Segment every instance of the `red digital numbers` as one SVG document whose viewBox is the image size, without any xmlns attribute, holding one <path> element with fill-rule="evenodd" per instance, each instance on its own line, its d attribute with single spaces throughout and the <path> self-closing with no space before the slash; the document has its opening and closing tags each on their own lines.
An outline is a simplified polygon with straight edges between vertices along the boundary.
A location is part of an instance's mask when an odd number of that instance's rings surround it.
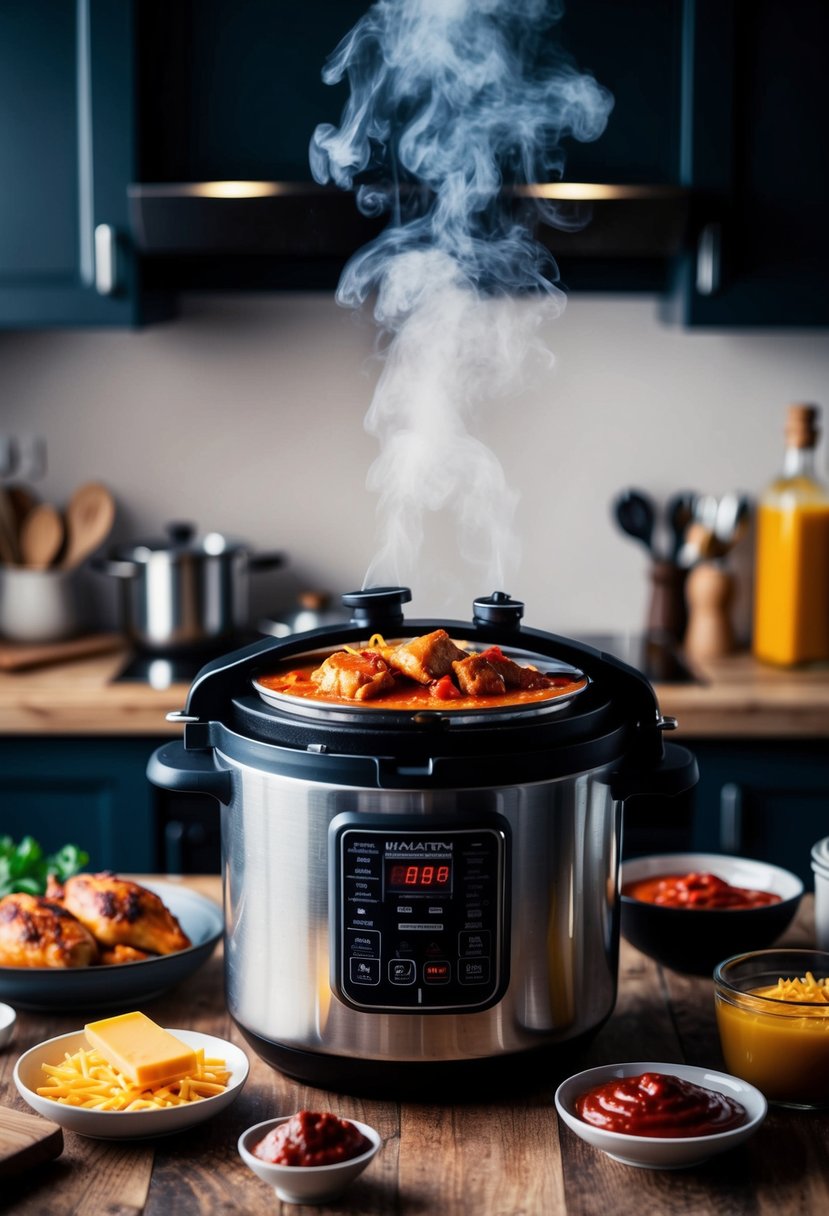
<svg viewBox="0 0 829 1216">
<path fill-rule="evenodd" d="M 431 864 L 392 864 L 388 872 L 388 885 L 392 888 L 424 889 L 448 886 L 450 879 L 450 866 L 446 864 L 435 865 Z"/>
</svg>

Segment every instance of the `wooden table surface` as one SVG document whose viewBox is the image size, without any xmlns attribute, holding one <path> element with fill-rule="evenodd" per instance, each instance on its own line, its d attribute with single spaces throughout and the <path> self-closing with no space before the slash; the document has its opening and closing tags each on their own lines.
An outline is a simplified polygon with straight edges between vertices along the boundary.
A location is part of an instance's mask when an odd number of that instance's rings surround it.
<svg viewBox="0 0 829 1216">
<path fill-rule="evenodd" d="M 145 683 L 115 681 L 130 654 L 123 648 L 115 652 L 19 672 L 0 672 L 0 735 L 179 735 L 182 726 L 165 721 L 167 712 L 184 708 L 189 685 L 179 684 L 158 690 Z M 689 738 L 829 738 L 829 665 L 806 670 L 782 670 L 758 663 L 747 653 L 741 653 L 694 665 L 700 682 L 654 684 L 662 712 L 679 718 L 681 734 Z"/>
<path fill-rule="evenodd" d="M 829 1211 L 829 1113 L 804 1113 L 772 1109 L 758 1133 L 743 1146 L 692 1170 L 661 1172 L 627 1167 L 590 1148 L 559 1122 L 553 1103 L 555 1077 L 540 1075 L 533 1091 L 480 1103 L 431 1105 L 360 1099 L 305 1087 L 270 1069 L 248 1049 L 252 1071 L 242 1095 L 227 1112 L 189 1132 L 149 1142 L 96 1142 L 66 1131 L 63 1156 L 0 1189 L 0 1211 L 30 1216 L 128 1216 L 212 1216 L 354 1212 L 364 1216 L 656 1216 L 663 1213 L 792 1216 Z M 329 1109 L 376 1126 L 385 1144 L 368 1169 L 335 1207 L 304 1208 L 286 1206 L 240 1162 L 235 1141 L 247 1125 L 303 1108 Z M 566 1061 L 568 1072 L 602 1063 L 639 1059 L 722 1067 L 714 1020 L 711 981 L 663 970 L 623 942 L 617 1010 L 583 1057 Z M 144 1007 L 162 1025 L 191 1027 L 245 1044 L 224 1007 L 221 960 L 219 951 L 194 979 Z M 20 1012 L 15 1040 L 0 1056 L 0 1103 L 28 1110 L 17 1094 L 11 1074 L 18 1054 L 45 1038 L 78 1028 L 83 1018 Z M 813 905 L 809 896 L 785 939 L 791 944 L 813 944 Z M 219 901 L 218 877 L 180 880 Z"/>
</svg>

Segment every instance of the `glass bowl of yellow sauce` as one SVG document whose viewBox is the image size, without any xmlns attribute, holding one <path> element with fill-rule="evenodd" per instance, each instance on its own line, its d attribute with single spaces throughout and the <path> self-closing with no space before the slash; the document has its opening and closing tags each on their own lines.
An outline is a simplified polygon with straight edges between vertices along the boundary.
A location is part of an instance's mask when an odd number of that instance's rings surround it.
<svg viewBox="0 0 829 1216">
<path fill-rule="evenodd" d="M 715 1007 L 722 1052 L 728 1071 L 757 1087 L 771 1103 L 804 1109 L 829 1108 L 829 952 L 800 949 L 769 949 L 734 956 L 717 965 L 714 971 Z"/>
</svg>

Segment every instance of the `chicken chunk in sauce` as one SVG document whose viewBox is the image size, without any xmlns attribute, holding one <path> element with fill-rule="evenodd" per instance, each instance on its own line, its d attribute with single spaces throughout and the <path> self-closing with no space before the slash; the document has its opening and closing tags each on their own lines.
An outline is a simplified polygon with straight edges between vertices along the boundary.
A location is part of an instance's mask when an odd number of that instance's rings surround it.
<svg viewBox="0 0 829 1216">
<path fill-rule="evenodd" d="M 416 638 L 389 651 L 387 655 L 390 666 L 419 683 L 426 685 L 451 673 L 453 663 L 466 657 L 466 653 L 454 644 L 445 630 L 439 629 L 427 634 Z"/>
<path fill-rule="evenodd" d="M 498 646 L 492 646 L 480 655 L 491 666 L 502 679 L 506 689 L 516 689 L 529 690 L 549 688 L 554 686 L 555 681 L 550 677 L 530 666 L 523 667 L 505 656 Z"/>
<path fill-rule="evenodd" d="M 453 663 L 452 668 L 460 689 L 466 694 L 472 696 L 480 696 L 499 695 L 505 692 L 506 686 L 503 678 L 482 654 L 474 654 Z"/>
<path fill-rule="evenodd" d="M 369 700 L 395 688 L 394 678 L 382 657 L 374 651 L 366 650 L 361 652 L 345 651 L 337 652 L 329 656 L 320 667 L 311 673 L 311 679 L 318 687 L 321 693 L 353 700 Z"/>
</svg>

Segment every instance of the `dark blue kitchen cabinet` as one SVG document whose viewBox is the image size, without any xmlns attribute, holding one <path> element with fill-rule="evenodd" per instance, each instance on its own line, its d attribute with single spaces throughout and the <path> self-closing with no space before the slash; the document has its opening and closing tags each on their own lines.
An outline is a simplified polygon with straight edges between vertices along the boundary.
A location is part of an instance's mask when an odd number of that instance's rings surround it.
<svg viewBox="0 0 829 1216">
<path fill-rule="evenodd" d="M 824 0 L 797 0 L 789 5 L 770 0 L 685 0 L 682 64 L 683 89 L 680 182 L 691 190 L 694 208 L 689 251 L 679 259 L 672 313 L 691 326 L 773 325 L 822 326 L 829 324 L 829 161 L 826 154 L 826 70 L 829 59 L 829 4 Z"/>
<path fill-rule="evenodd" d="M 18 839 L 28 832 L 49 852 L 70 841 L 90 853 L 90 867 L 148 873 L 159 869 L 157 813 L 154 792 L 146 778 L 146 763 L 151 751 L 164 740 L 141 738 L 0 738 L 0 833 Z"/>
<path fill-rule="evenodd" d="M 829 835 L 829 749 L 825 740 L 687 740 L 682 741 L 697 755 L 700 776 L 693 803 L 693 848 L 702 851 L 713 851 L 758 858 L 777 864 L 798 874 L 811 889 L 813 877 L 810 866 L 810 852 L 814 843 Z"/>
<path fill-rule="evenodd" d="M 133 14 L 131 0 L 4 0 L 0 14 L 0 327 L 10 328 L 80 325 L 133 325 L 139 318 L 139 293 L 136 264 L 128 236 L 127 186 L 134 176 Z"/>
</svg>

